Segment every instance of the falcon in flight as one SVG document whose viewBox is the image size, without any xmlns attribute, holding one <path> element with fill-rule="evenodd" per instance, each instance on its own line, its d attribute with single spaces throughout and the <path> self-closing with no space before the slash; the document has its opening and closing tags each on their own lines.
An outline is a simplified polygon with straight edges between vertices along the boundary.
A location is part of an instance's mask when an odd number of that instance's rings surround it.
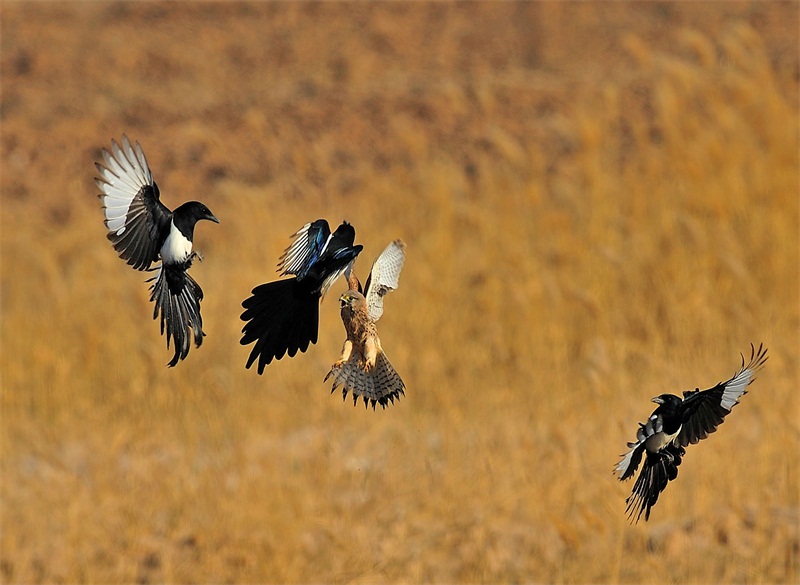
<svg viewBox="0 0 800 585">
<path fill-rule="evenodd" d="M 120 145 L 112 139 L 111 150 L 102 149 L 103 164 L 95 163 L 101 177 L 94 179 L 101 191 L 108 237 L 119 256 L 136 270 L 156 270 L 157 274 L 146 282 L 152 282 L 150 301 L 155 303 L 154 320 L 160 315 L 161 334 L 166 333 L 168 349 L 172 339 L 174 346 L 174 356 L 168 365 L 172 368 L 190 352 L 190 331 L 198 348 L 202 343 L 204 335 L 199 303 L 203 298 L 203 291 L 187 272 L 195 257 L 203 259 L 192 249 L 195 223 L 200 220 L 219 221 L 204 204 L 194 201 L 187 202 L 171 211 L 161 203 L 159 189 L 153 178 L 140 143 L 133 145 L 124 134 Z M 158 261 L 160 265 L 151 269 L 151 264 Z"/>
<path fill-rule="evenodd" d="M 265 367 L 274 359 L 279 360 L 286 354 L 292 357 L 299 351 L 305 352 L 309 345 L 317 342 L 320 301 L 338 277 L 350 267 L 362 249 L 362 245 L 354 245 L 355 229 L 345 221 L 331 234 L 327 220 L 319 219 L 305 225 L 294 234 L 294 240 L 278 261 L 278 270 L 282 275 L 292 275 L 292 278 L 262 284 L 252 290 L 252 295 L 241 304 L 245 309 L 240 318 L 245 322 L 242 332 L 241 345 L 248 345 L 255 342 L 246 363 L 246 369 L 258 360 L 258 373 L 262 374 Z"/>
<path fill-rule="evenodd" d="M 325 379 L 333 378 L 332 394 L 340 385 L 343 390 L 343 399 L 351 392 L 354 404 L 362 397 L 366 408 L 370 402 L 374 410 L 377 402 L 384 408 L 404 394 L 404 384 L 384 353 L 375 325 L 383 312 L 383 297 L 398 287 L 398 281 L 405 257 L 405 244 L 400 240 L 395 240 L 387 246 L 373 264 L 370 274 L 363 288 L 353 273 L 348 271 L 347 278 L 350 289 L 340 296 L 341 317 L 347 334 L 340 359 L 334 363 Z"/>
<path fill-rule="evenodd" d="M 644 456 L 645 460 L 641 472 L 634 485 L 632 493 L 626 500 L 628 519 L 637 523 L 643 511 L 647 522 L 652 507 L 656 504 L 658 497 L 670 481 L 676 478 L 686 446 L 697 443 L 715 431 L 743 395 L 747 393 L 747 386 L 751 384 L 767 360 L 767 350 L 761 344 L 757 351 L 751 343 L 751 357 L 746 366 L 743 355 L 741 366 L 731 379 L 706 390 L 683 391 L 683 398 L 670 394 L 662 394 L 652 399 L 658 405 L 645 424 L 640 423 L 636 441 L 627 443 L 630 449 L 615 468 L 621 482 L 633 476 Z"/>
</svg>

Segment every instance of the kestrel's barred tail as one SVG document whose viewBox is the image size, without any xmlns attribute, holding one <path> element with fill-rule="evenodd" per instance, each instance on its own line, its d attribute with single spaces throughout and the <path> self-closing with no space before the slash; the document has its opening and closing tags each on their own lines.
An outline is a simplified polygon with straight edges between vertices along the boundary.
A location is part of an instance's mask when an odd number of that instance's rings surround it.
<svg viewBox="0 0 800 585">
<path fill-rule="evenodd" d="M 366 371 L 355 351 L 347 362 L 334 364 L 324 380 L 333 377 L 332 393 L 342 386 L 344 400 L 349 392 L 353 395 L 354 406 L 358 401 L 358 397 L 362 397 L 366 408 L 370 403 L 374 410 L 377 403 L 384 408 L 404 394 L 405 385 L 400 377 L 383 352 L 377 353 L 374 367 Z"/>
</svg>

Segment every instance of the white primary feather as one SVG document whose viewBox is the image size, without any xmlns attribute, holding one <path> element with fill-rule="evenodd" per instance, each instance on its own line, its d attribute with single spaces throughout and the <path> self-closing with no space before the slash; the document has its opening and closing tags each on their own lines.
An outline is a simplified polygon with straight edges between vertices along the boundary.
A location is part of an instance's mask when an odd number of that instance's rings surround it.
<svg viewBox="0 0 800 585">
<path fill-rule="evenodd" d="M 727 410 L 730 411 L 734 405 L 738 403 L 740 397 L 746 393 L 746 388 L 751 382 L 754 374 L 754 370 L 747 368 L 743 368 L 730 381 L 726 383 L 721 402 L 721 406 Z"/>
<path fill-rule="evenodd" d="M 112 150 L 113 154 L 104 149 L 102 155 L 107 168 L 97 165 L 101 176 L 96 182 L 103 195 L 104 212 L 108 229 L 118 235 L 124 234 L 127 217 L 131 203 L 142 188 L 153 185 L 152 174 L 148 166 L 143 151 L 137 141 L 135 151 L 127 136 L 122 137 L 122 148 L 116 141 L 112 140 Z"/>
<path fill-rule="evenodd" d="M 278 270 L 283 274 L 296 274 L 303 266 L 307 262 L 310 250 L 309 245 L 309 237 L 308 232 L 311 225 L 310 221 L 302 227 L 294 235 L 294 240 L 281 257 L 278 264 Z M 325 243 L 319 253 L 320 257 L 324 252 L 332 237 L 330 233 Z"/>
</svg>

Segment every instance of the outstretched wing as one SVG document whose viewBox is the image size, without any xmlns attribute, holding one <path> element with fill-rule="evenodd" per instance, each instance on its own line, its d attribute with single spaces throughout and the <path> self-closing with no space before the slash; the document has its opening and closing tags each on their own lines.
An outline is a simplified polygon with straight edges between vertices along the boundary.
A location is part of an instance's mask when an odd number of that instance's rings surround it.
<svg viewBox="0 0 800 585">
<path fill-rule="evenodd" d="M 294 234 L 294 240 L 279 259 L 278 270 L 283 275 L 291 274 L 303 278 L 324 252 L 331 238 L 331 234 L 328 222 L 322 218 L 313 222 L 307 223 Z"/>
<path fill-rule="evenodd" d="M 636 441 L 627 443 L 629 451 L 620 457 L 623 459 L 617 465 L 614 470 L 619 476 L 619 480 L 623 481 L 631 477 L 637 469 L 641 461 L 642 456 L 645 451 L 645 444 L 648 438 L 658 433 L 663 432 L 663 422 L 660 416 L 654 413 L 645 424 L 639 423 L 639 427 Z"/>
<path fill-rule="evenodd" d="M 139 143 L 132 144 L 124 134 L 121 147 L 116 141 L 112 140 L 111 152 L 103 148 L 102 153 L 105 165 L 95 163 L 100 176 L 94 180 L 102 192 L 99 196 L 103 201 L 106 227 L 110 230 L 107 236 L 120 256 L 130 265 L 137 270 L 149 269 L 151 263 L 157 260 L 160 246 L 159 233 L 170 223 L 171 213 L 159 200 L 159 192 Z"/>
<path fill-rule="evenodd" d="M 368 313 L 371 320 L 375 322 L 383 315 L 383 297 L 389 292 L 397 289 L 400 273 L 404 263 L 406 246 L 402 240 L 398 239 L 389 244 L 374 262 L 370 274 L 364 287 Z"/>
<path fill-rule="evenodd" d="M 683 413 L 683 423 L 682 428 L 675 442 L 684 447 L 690 444 L 695 444 L 716 430 L 730 411 L 738 402 L 741 396 L 747 393 L 747 386 L 753 382 L 756 373 L 762 369 L 767 359 L 767 350 L 761 343 L 757 351 L 751 343 L 751 357 L 746 366 L 743 354 L 740 368 L 730 380 L 718 384 L 714 387 L 703 391 L 696 390 L 684 392 Z"/>
</svg>

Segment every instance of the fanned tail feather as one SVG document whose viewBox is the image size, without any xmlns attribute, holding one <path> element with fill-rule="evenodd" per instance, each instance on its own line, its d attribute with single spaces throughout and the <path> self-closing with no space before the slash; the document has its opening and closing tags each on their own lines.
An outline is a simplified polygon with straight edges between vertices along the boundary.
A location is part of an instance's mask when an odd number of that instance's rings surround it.
<svg viewBox="0 0 800 585">
<path fill-rule="evenodd" d="M 405 385 L 400 377 L 383 352 L 379 352 L 376 357 L 375 366 L 369 370 L 365 370 L 359 355 L 355 352 L 347 362 L 334 365 L 326 376 L 325 381 L 332 377 L 333 382 L 331 394 L 341 386 L 344 400 L 349 392 L 352 394 L 355 406 L 359 397 L 363 398 L 365 407 L 371 404 L 374 410 L 378 403 L 384 408 L 404 394 Z"/>
<path fill-rule="evenodd" d="M 668 483 L 676 478 L 678 473 L 678 467 L 681 463 L 685 451 L 683 447 L 677 446 L 671 444 L 662 451 L 657 453 L 648 453 L 641 472 L 634 485 L 632 493 L 626 500 L 626 510 L 629 520 L 637 524 L 643 512 L 645 513 L 645 522 L 649 519 L 650 511 L 657 501 L 660 494 L 666 487 Z"/>
<path fill-rule="evenodd" d="M 260 285 L 252 290 L 252 295 L 241 304 L 245 309 L 240 318 L 246 322 L 242 330 L 243 335 L 239 344 L 246 345 L 255 342 L 246 364 L 247 369 L 258 359 L 257 372 L 262 375 L 265 367 L 274 359 L 281 359 L 286 353 L 292 358 L 298 351 L 305 352 L 310 345 L 317 342 L 319 314 L 319 295 L 305 290 L 295 277 Z"/>
<path fill-rule="evenodd" d="M 192 334 L 197 347 L 201 346 L 205 334 L 202 329 L 202 319 L 200 311 L 200 303 L 203 298 L 203 291 L 197 283 L 186 271 L 183 265 L 167 265 L 159 266 L 157 275 L 147 282 L 152 282 L 150 300 L 155 303 L 153 316 L 154 320 L 160 317 L 160 327 L 162 336 L 166 333 L 168 349 L 172 340 L 175 354 L 167 366 L 172 367 L 188 356 Z"/>
</svg>

